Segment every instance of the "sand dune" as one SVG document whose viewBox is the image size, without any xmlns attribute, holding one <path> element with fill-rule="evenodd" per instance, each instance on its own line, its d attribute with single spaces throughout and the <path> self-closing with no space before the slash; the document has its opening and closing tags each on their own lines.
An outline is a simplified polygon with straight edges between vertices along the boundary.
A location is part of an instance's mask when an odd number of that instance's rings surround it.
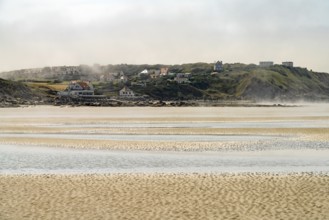
<svg viewBox="0 0 329 220">
<path fill-rule="evenodd" d="M 252 220 L 259 219 L 329 219 L 329 176 L 305 174 L 278 175 L 268 174 L 223 175 L 201 174 L 116 174 L 114 175 L 77 175 L 69 176 L 51 175 L 29 176 L 0 176 L 0 219 L 248 219 Z"/>
</svg>

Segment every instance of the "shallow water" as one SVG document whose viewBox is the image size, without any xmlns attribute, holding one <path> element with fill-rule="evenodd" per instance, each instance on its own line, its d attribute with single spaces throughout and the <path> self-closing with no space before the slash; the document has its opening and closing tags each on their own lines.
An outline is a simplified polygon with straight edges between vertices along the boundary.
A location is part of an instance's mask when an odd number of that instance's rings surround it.
<svg viewBox="0 0 329 220">
<path fill-rule="evenodd" d="M 158 135 L 129 134 L 129 128 L 294 128 L 329 128 L 329 105 L 313 105 L 296 108 L 246 108 L 242 107 L 178 108 L 64 108 L 45 106 L 32 108 L 0 109 L 0 126 L 4 132 L 0 134 L 0 138 L 46 138 L 59 139 L 58 145 L 61 146 L 60 139 L 65 139 L 84 140 L 145 141 L 152 141 L 156 149 L 158 142 L 184 142 L 179 144 L 189 146 L 196 142 L 212 142 L 208 148 L 206 143 L 202 143 L 202 148 L 197 152 L 127 151 L 71 149 L 7 145 L 0 145 L 0 173 L 97 173 L 163 172 L 325 172 L 329 172 L 329 143 L 325 141 L 311 140 L 306 140 L 298 136 L 254 135 L 243 135 L 239 134 L 227 135 Z M 119 128 L 120 132 L 128 128 L 126 134 L 96 134 L 92 128 Z M 49 134 L 43 133 L 27 133 L 37 127 L 39 132 L 40 128 L 59 128 L 54 130 L 59 131 L 64 128 L 63 132 Z M 15 131 L 15 125 L 19 128 L 16 132 L 22 133 L 4 133 Z M 24 131 L 24 127 L 33 129 Z M 63 133 L 68 131 L 72 133 Z"/>
<path fill-rule="evenodd" d="M 329 128 L 329 120 L 309 120 L 307 121 L 277 121 L 255 122 L 197 122 L 183 123 L 185 122 L 173 123 L 166 122 L 160 123 L 93 123 L 76 124 L 72 123 L 68 124 L 67 123 L 49 124 L 37 124 L 37 127 L 43 127 L 47 128 L 51 127 L 58 128 Z"/>
<path fill-rule="evenodd" d="M 86 140 L 103 140 L 126 141 L 189 141 L 212 142 L 217 141 L 215 142 L 228 141 L 248 141 L 265 140 L 269 140 L 277 138 L 279 136 L 265 135 L 154 135 L 126 134 L 108 134 L 110 135 L 104 134 L 51 134 L 29 133 L 7 133 L 5 134 L 0 134 L 0 138 L 2 137 L 6 137 L 10 138 L 14 137 L 25 138 L 58 138 L 63 139 Z"/>
<path fill-rule="evenodd" d="M 268 150 L 264 151 L 214 152 L 156 152 L 95 150 L 69 149 L 40 147 L 0 145 L 0 174 L 38 174 L 59 173 L 63 174 L 70 173 L 127 173 L 154 172 L 158 173 L 175 172 L 203 172 L 273 172 L 329 172 L 329 150 L 314 150 L 310 149 L 296 150 Z"/>
</svg>

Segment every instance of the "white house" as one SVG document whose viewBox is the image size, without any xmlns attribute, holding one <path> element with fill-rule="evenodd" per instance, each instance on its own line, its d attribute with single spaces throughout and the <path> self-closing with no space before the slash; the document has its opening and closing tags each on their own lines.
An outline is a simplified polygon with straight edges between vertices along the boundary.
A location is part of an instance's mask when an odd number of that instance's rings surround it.
<svg viewBox="0 0 329 220">
<path fill-rule="evenodd" d="M 119 81 L 126 83 L 128 81 L 128 77 L 126 75 L 122 75 L 122 77 L 121 75 Z"/>
<path fill-rule="evenodd" d="M 286 62 L 282 62 L 282 66 L 291 67 L 293 67 L 293 62 L 289 61 L 284 61 Z"/>
<path fill-rule="evenodd" d="M 63 91 L 58 92 L 58 95 L 61 96 L 87 96 L 94 95 L 94 90 L 93 86 L 90 82 L 86 81 L 71 81 L 66 89 Z"/>
<path fill-rule="evenodd" d="M 189 73 L 177 73 L 176 78 L 175 76 L 174 81 L 176 81 L 178 83 L 186 83 L 190 82 L 189 79 L 191 74 Z"/>
<path fill-rule="evenodd" d="M 215 68 L 213 68 L 215 72 L 221 72 L 223 69 L 223 65 L 222 61 L 217 61 L 216 63 L 215 61 L 214 67 Z"/>
<path fill-rule="evenodd" d="M 260 61 L 259 64 L 260 67 L 269 67 L 274 65 L 274 62 L 272 61 Z"/>
<path fill-rule="evenodd" d="M 148 70 L 146 69 L 145 69 L 139 73 L 138 76 L 145 75 L 149 75 L 150 74 Z"/>
<path fill-rule="evenodd" d="M 125 86 L 124 88 L 119 91 L 119 96 L 123 98 L 130 98 L 135 97 L 135 95 L 133 91 L 127 87 Z"/>
</svg>

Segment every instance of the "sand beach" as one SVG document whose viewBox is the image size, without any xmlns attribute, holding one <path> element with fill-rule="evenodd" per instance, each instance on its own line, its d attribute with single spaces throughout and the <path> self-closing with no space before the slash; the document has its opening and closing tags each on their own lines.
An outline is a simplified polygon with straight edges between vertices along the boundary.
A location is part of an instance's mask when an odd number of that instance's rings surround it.
<svg viewBox="0 0 329 220">
<path fill-rule="evenodd" d="M 248 174 L 240 175 L 224 174 L 220 175 L 204 174 L 131 174 L 101 175 L 37 175 L 1 176 L 0 181 L 1 200 L 0 207 L 0 219 L 7 219 L 244 219 L 299 219 L 327 219 L 329 215 L 329 176 L 314 175 L 306 173 L 302 174 L 278 175 L 266 173 L 264 174 Z"/>
<path fill-rule="evenodd" d="M 161 172 L 161 163 L 151 162 L 158 167 L 156 172 L 140 172 L 140 168 L 136 167 L 137 172 L 93 173 L 93 168 L 87 167 L 89 173 L 49 173 L 41 168 L 37 173 L 21 171 L 20 175 L 10 170 L 4 170 L 7 164 L 3 164 L 0 176 L 0 219 L 234 219 L 329 219 L 329 174 L 321 171 L 321 166 L 326 167 L 329 162 L 325 159 L 329 148 L 329 105 L 309 105 L 300 107 L 287 107 L 247 108 L 243 107 L 177 108 L 83 108 L 43 106 L 20 108 L 0 109 L 0 148 L 7 149 L 33 148 L 33 152 L 43 154 L 36 149 L 52 148 L 57 149 L 82 149 L 105 150 L 111 152 L 149 152 L 157 157 L 173 154 L 177 152 L 198 155 L 199 152 L 207 155 L 216 152 L 212 157 L 216 163 L 216 154 L 224 163 L 217 172 L 215 164 L 212 168 L 215 172 L 204 172 L 199 170 L 207 170 L 207 165 L 202 162 L 197 162 L 200 169 L 192 168 L 184 173 L 184 166 L 177 161 L 171 166 L 180 165 L 181 169 L 170 167 L 170 172 Z M 270 158 L 250 165 L 260 167 L 270 164 L 269 170 L 273 166 L 273 171 L 257 173 L 253 172 L 225 172 L 225 158 L 228 152 L 237 152 L 253 158 L 255 154 L 262 157 L 262 152 L 273 152 L 279 160 L 286 149 L 289 155 L 283 155 L 284 162 L 294 155 L 303 155 L 303 151 L 322 155 L 322 162 L 319 166 L 317 156 L 303 163 L 303 159 L 308 157 L 295 158 L 298 164 L 291 163 L 289 169 L 294 170 L 294 165 L 299 172 L 280 172 L 281 168 L 285 169 L 285 165 L 280 164 Z M 17 156 L 17 164 L 23 167 L 27 166 L 23 150 L 22 157 Z M 78 159 L 78 163 L 86 163 L 91 160 Z M 153 156 L 140 156 L 146 161 Z M 28 171 L 37 167 L 27 167 Z"/>
</svg>

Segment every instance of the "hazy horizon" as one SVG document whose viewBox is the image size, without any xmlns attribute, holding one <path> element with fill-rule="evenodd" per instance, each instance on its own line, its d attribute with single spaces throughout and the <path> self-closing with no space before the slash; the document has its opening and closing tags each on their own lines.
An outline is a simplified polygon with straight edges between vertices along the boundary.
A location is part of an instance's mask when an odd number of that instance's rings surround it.
<svg viewBox="0 0 329 220">
<path fill-rule="evenodd" d="M 175 1 L 171 0 L 163 1 L 142 0 L 138 1 L 128 0 L 97 0 L 93 1 L 83 0 L 0 0 L 0 72 L 28 68 L 41 68 L 47 66 L 74 66 L 82 64 L 91 65 L 96 63 L 102 65 L 127 63 L 128 64 L 176 64 L 200 62 L 212 63 L 216 60 L 221 60 L 225 63 L 235 63 L 256 64 L 260 61 L 273 61 L 278 64 L 284 61 L 293 61 L 296 66 L 304 67 L 320 72 L 329 72 L 329 13 L 329 2 L 324 0 L 309 1 L 305 0 L 251 0 L 247 2 L 242 0 L 185 0 Z"/>
</svg>

